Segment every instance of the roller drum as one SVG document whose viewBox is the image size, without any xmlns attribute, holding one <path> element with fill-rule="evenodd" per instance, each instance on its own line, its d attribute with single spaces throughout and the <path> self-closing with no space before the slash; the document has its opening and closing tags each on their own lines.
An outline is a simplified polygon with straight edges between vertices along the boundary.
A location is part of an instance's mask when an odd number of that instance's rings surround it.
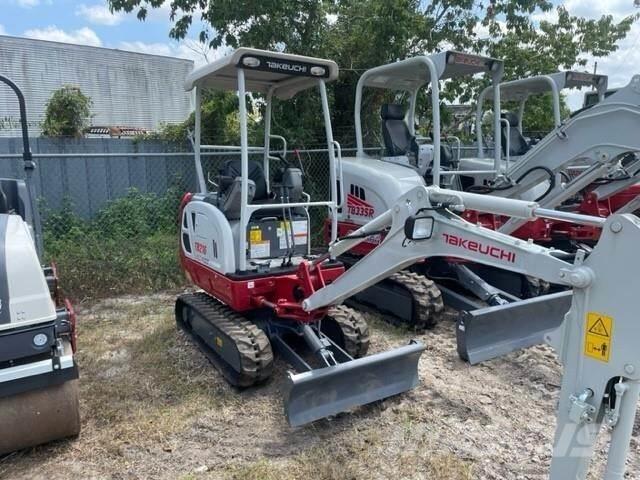
<svg viewBox="0 0 640 480">
<path fill-rule="evenodd" d="M 0 454 L 5 454 L 13 451 L 38 445 L 59 439 L 76 436 L 80 433 L 79 392 L 78 380 L 72 380 L 65 383 L 23 393 L 0 399 Z"/>
</svg>

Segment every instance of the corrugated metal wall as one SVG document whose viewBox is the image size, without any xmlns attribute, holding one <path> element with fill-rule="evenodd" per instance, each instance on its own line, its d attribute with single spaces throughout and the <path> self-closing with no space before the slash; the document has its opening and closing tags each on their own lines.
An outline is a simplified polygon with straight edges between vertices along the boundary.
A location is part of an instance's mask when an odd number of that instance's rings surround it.
<svg viewBox="0 0 640 480">
<path fill-rule="evenodd" d="M 184 77 L 193 69 L 193 61 L 116 50 L 4 36 L 0 36 L 0 73 L 10 78 L 20 86 L 26 97 L 31 136 L 39 135 L 39 125 L 43 119 L 47 102 L 53 91 L 66 84 L 77 86 L 93 100 L 93 125 L 115 126 L 119 125 L 155 129 L 162 123 L 175 123 L 183 121 L 191 111 L 191 96 L 183 90 Z M 17 129 L 19 114 L 18 106 L 12 91 L 0 85 L 0 136 L 14 136 L 20 133 Z"/>
</svg>

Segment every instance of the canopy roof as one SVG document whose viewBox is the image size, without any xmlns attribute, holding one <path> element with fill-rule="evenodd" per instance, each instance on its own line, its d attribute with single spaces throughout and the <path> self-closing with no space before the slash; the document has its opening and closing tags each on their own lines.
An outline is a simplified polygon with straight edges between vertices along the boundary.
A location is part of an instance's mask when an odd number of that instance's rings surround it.
<svg viewBox="0 0 640 480">
<path fill-rule="evenodd" d="M 273 88 L 273 94 L 278 97 L 284 99 L 290 98 L 300 91 L 316 86 L 318 79 L 333 81 L 338 77 L 338 66 L 334 61 L 285 53 L 248 48 L 238 48 L 230 54 L 195 70 L 188 75 L 185 81 L 185 90 L 189 91 L 196 87 L 232 91 L 237 91 L 237 79 L 238 69 L 243 68 L 245 75 L 245 88 L 247 92 L 266 93 Z"/>
<path fill-rule="evenodd" d="M 607 76 L 574 71 L 562 71 L 546 75 L 542 75 L 505 82 L 500 84 L 500 95 L 502 101 L 519 101 L 525 99 L 529 96 L 544 93 L 550 92 L 552 88 L 551 83 L 555 84 L 559 92 L 566 88 L 579 88 L 586 87 L 605 90 L 607 85 Z M 485 89 L 485 99 L 490 99 L 494 96 L 491 89 Z"/>
<path fill-rule="evenodd" d="M 403 90 L 412 91 L 432 81 L 428 65 L 430 61 L 434 64 L 438 80 L 489 72 L 502 72 L 503 62 L 498 59 L 453 51 L 445 51 L 427 56 L 416 56 L 397 62 L 373 68 L 363 74 L 361 81 L 364 86 L 396 90 Z"/>
</svg>

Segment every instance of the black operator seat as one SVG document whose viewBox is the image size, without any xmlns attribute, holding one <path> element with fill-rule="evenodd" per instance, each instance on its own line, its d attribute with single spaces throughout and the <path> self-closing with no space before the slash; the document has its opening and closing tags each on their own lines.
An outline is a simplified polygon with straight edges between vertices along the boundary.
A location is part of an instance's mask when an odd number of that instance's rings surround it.
<svg viewBox="0 0 640 480">
<path fill-rule="evenodd" d="M 229 220 L 236 220 L 240 218 L 241 196 L 241 159 L 233 159 L 225 162 L 219 172 L 219 193 L 217 197 L 218 206 Z M 258 161 L 248 160 L 248 203 L 263 204 L 280 203 L 280 197 L 268 194 L 266 179 L 262 165 Z M 252 214 L 252 219 L 259 219 L 267 217 L 275 217 L 283 220 L 283 212 L 281 207 L 258 210 Z M 305 213 L 303 208 L 293 208 L 294 217 L 304 217 Z M 300 177 L 296 190 L 302 191 L 301 176 Z M 288 179 L 287 172 L 296 169 L 288 168 L 282 175 Z M 296 197 L 293 201 L 300 201 Z"/>
<path fill-rule="evenodd" d="M 415 136 L 411 134 L 407 125 L 404 120 L 405 114 L 403 107 L 397 104 L 383 104 L 380 112 L 382 127 L 383 139 L 385 144 L 386 156 L 397 156 L 406 155 L 411 152 L 417 157 L 419 149 Z"/>
<path fill-rule="evenodd" d="M 255 185 L 255 192 L 253 198 L 254 202 L 262 201 L 268 198 L 267 186 L 263 168 L 261 164 L 254 160 L 248 160 L 248 177 Z M 221 193 L 224 193 L 223 182 L 230 186 L 229 179 L 233 182 L 234 178 L 241 177 L 241 159 L 233 159 L 225 161 L 225 162 L 219 172 L 221 183 L 220 185 Z"/>
<path fill-rule="evenodd" d="M 531 147 L 518 128 L 518 116 L 512 112 L 506 112 L 501 114 L 501 118 L 508 120 L 510 126 L 509 133 L 509 138 L 510 142 L 509 149 L 509 156 L 520 156 L 525 154 Z M 501 129 L 502 151 L 506 156 L 506 145 L 507 141 L 506 126 L 507 125 L 501 124 Z"/>
</svg>

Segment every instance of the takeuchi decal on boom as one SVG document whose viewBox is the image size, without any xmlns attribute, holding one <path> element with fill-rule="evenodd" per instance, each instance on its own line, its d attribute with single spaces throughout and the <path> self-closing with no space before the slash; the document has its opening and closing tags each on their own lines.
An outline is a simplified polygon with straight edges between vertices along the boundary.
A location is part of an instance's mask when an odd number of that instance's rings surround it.
<svg viewBox="0 0 640 480">
<path fill-rule="evenodd" d="M 351 194 L 347 194 L 347 204 L 349 216 L 350 215 L 371 218 L 374 214 L 374 207 L 367 202 Z"/>
<path fill-rule="evenodd" d="M 516 252 L 511 252 L 500 247 L 487 244 L 473 240 L 466 239 L 456 235 L 446 233 L 442 233 L 443 237 L 446 243 L 469 251 L 475 252 L 512 263 L 514 263 L 516 258 Z"/>
</svg>

